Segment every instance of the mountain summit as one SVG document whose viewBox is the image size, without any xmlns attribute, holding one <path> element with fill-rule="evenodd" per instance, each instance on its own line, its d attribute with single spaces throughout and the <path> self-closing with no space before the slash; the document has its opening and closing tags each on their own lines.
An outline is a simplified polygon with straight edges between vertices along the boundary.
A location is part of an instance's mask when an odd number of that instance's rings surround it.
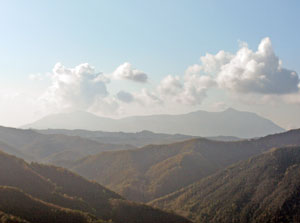
<svg viewBox="0 0 300 223">
<path fill-rule="evenodd" d="M 140 116 L 133 116 L 120 119 L 114 119 L 101 117 L 85 112 L 78 112 L 59 114 L 55 114 L 47 116 L 33 123 L 23 126 L 23 128 L 46 129 L 76 129 L 97 130 L 115 132 L 121 131 L 128 132 L 137 132 L 145 130 L 162 133 L 175 134 L 183 134 L 188 135 L 209 137 L 210 136 L 233 136 L 243 138 L 247 138 L 263 136 L 284 131 L 284 129 L 275 124 L 271 121 L 260 116 L 254 113 L 235 110 L 236 109 L 230 108 L 220 112 L 216 112 L 198 111 L 185 114 L 175 115 L 162 115 Z"/>
</svg>

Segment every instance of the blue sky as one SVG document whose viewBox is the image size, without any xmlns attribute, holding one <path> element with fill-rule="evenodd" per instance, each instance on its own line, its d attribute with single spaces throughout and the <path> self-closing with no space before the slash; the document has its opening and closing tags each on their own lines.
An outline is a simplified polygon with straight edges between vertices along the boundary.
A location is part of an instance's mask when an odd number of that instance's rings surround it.
<svg viewBox="0 0 300 223">
<path fill-rule="evenodd" d="M 65 67 L 73 68 L 85 62 L 94 67 L 96 72 L 113 73 L 115 69 L 125 62 L 131 63 L 132 67 L 147 74 L 149 82 L 145 85 L 118 80 L 112 81 L 106 86 L 110 94 L 114 95 L 120 91 L 130 92 L 156 88 L 160 81 L 168 75 L 183 76 L 189 66 L 200 63 L 199 59 L 207 53 L 216 54 L 221 50 L 234 54 L 238 51 L 242 42 L 246 42 L 249 49 L 255 51 L 263 38 L 269 37 L 272 42 L 273 50 L 283 63 L 283 67 L 293 71 L 300 72 L 299 54 L 300 50 L 299 35 L 300 11 L 300 1 L 294 0 L 239 1 L 235 0 L 220 1 L 180 1 L 176 0 L 128 1 L 54 1 L 12 0 L 8 1 L 0 0 L 0 88 L 4 89 L 1 94 L 8 88 L 11 93 L 15 89 L 22 90 L 22 94 L 30 95 L 31 101 L 35 98 L 40 98 L 44 90 L 52 84 L 49 76 L 41 81 L 32 82 L 28 77 L 32 75 L 38 75 L 45 76 L 52 71 L 55 64 L 61 62 Z M 229 98 L 225 98 L 223 90 L 216 89 L 209 92 L 207 96 L 212 96 L 211 103 L 223 102 L 229 106 L 235 106 L 241 109 L 253 111 L 273 119 L 277 123 L 288 126 L 291 121 L 280 119 L 281 113 L 274 115 L 269 113 L 274 107 L 267 107 L 249 104 Z M 21 117 L 16 121 L 1 121 L 8 125 L 16 125 L 30 121 L 42 116 L 43 112 L 36 112 L 34 108 L 30 108 L 30 114 Z M 195 106 L 184 106 L 174 112 L 188 112 L 199 108 L 206 110 L 211 109 L 209 97 Z M 143 108 L 125 109 L 124 115 L 143 114 Z M 299 108 L 297 103 L 291 103 L 285 113 L 296 112 Z M 166 113 L 175 108 L 170 105 L 152 112 L 157 113 L 162 112 Z M 275 105 L 281 111 L 286 104 Z M 4 114 L 12 114 L 13 109 Z M 11 117 L 4 120 L 15 119 Z"/>
</svg>

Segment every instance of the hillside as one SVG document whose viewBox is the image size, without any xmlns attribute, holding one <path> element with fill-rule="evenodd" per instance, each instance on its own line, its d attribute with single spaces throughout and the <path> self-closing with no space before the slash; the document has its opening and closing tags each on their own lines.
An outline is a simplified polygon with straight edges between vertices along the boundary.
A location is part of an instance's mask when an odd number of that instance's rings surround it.
<svg viewBox="0 0 300 223">
<path fill-rule="evenodd" d="M 183 223 L 189 221 L 179 216 L 169 213 L 144 205 L 130 202 L 125 200 L 119 195 L 109 190 L 97 183 L 89 181 L 80 176 L 62 168 L 34 163 L 28 164 L 23 160 L 2 152 L 0 152 L 0 210 L 5 214 L 18 217 L 32 223 L 47 222 L 103 222 L 99 220 L 111 220 L 116 223 L 124 223 L 123 218 L 129 223 L 149 223 L 156 222 L 158 216 L 164 222 Z M 141 222 L 141 216 L 145 217 Z"/>
<path fill-rule="evenodd" d="M 74 171 L 90 179 L 98 182 L 119 193 L 123 196 L 131 200 L 146 202 L 168 194 L 197 181 L 204 177 L 214 173 L 218 170 L 239 161 L 261 153 L 273 147 L 292 145 L 300 145 L 300 130 L 293 130 L 288 132 L 272 135 L 257 139 L 226 142 L 209 140 L 204 138 L 194 139 L 178 143 L 163 145 L 150 145 L 139 149 L 123 151 L 104 152 L 97 155 L 90 156 L 78 161 L 70 167 Z"/>
<path fill-rule="evenodd" d="M 267 119 L 261 117 L 254 113 L 239 111 L 231 108 L 221 112 L 214 112 L 198 111 L 186 114 L 178 115 L 163 115 L 141 116 L 136 116 L 119 119 L 113 119 L 101 117 L 85 112 L 78 112 L 50 115 L 30 124 L 24 126 L 21 128 L 44 129 L 81 129 L 114 132 L 124 131 L 125 132 L 139 132 L 145 130 L 161 133 L 172 134 L 180 134 L 205 137 L 216 136 L 233 136 L 241 138 L 250 138 L 263 136 L 284 131 L 283 129 Z"/>
<path fill-rule="evenodd" d="M 24 158 L 25 159 L 30 160 L 33 158 L 29 156 L 31 155 L 29 155 L 25 154 L 20 151 L 17 149 L 5 143 L 0 141 L 0 150 L 9 154 Z"/>
<path fill-rule="evenodd" d="M 273 149 L 263 154 L 249 159 L 249 160 L 238 163 L 228 168 L 187 187 L 164 197 L 151 202 L 151 205 L 166 209 L 174 210 L 179 213 L 183 214 L 199 222 L 300 222 L 300 180 L 299 176 L 300 172 L 300 147 L 285 147 L 287 148 Z"/>
<path fill-rule="evenodd" d="M 26 221 L 18 217 L 11 215 L 5 213 L 0 211 L 0 222 L 3 223 L 28 223 L 28 221 Z"/>
<path fill-rule="evenodd" d="M 167 144 L 182 141 L 196 137 L 190 136 L 177 134 L 171 135 L 173 134 L 168 134 L 156 133 L 148 131 L 143 131 L 134 133 L 120 132 L 112 132 L 94 131 L 82 130 L 76 129 L 78 130 L 56 129 L 48 129 L 44 130 L 34 130 L 43 134 L 60 134 L 72 136 L 79 136 L 83 138 L 87 138 L 98 142 L 106 144 L 110 144 L 131 145 L 136 147 L 140 147 L 151 144 Z M 227 138 L 225 137 L 224 139 L 232 139 L 231 137 Z M 223 137 L 219 138 L 223 139 Z"/>
<path fill-rule="evenodd" d="M 69 222 L 78 223 L 89 223 L 96 222 L 96 218 L 89 215 L 89 214 L 65 208 L 60 207 L 49 203 L 44 202 L 29 195 L 16 188 L 10 187 L 6 187 L 0 186 L 0 210 L 7 212 L 13 215 L 17 216 L 30 222 L 48 223 L 52 222 L 61 223 Z"/>
<path fill-rule="evenodd" d="M 101 143 L 90 139 L 77 136 L 71 136 L 60 134 L 55 134 L 47 135 L 38 133 L 32 130 L 25 130 L 13 128 L 3 127 L 0 126 L 0 149 L 10 154 L 15 155 L 29 161 L 33 161 L 46 162 L 54 164 L 62 164 L 65 162 L 73 161 L 86 156 L 109 150 L 114 150 L 131 149 L 136 147 L 129 145 L 124 145 L 108 143 L 108 144 Z"/>
</svg>

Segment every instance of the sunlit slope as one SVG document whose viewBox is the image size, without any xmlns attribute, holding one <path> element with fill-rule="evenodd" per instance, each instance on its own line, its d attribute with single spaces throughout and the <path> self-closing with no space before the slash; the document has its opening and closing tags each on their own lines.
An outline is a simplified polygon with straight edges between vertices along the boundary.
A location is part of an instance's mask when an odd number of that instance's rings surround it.
<svg viewBox="0 0 300 223">
<path fill-rule="evenodd" d="M 172 210 L 185 215 L 199 222 L 300 222 L 300 147 L 287 147 L 285 148 L 275 149 L 245 161 L 236 164 L 226 169 L 178 191 L 159 199 L 152 201 L 151 205 L 162 208 Z"/>
<path fill-rule="evenodd" d="M 97 183 L 89 181 L 80 176 L 65 169 L 52 166 L 43 165 L 36 163 L 29 164 L 23 160 L 2 152 L 0 154 L 0 211 L 6 214 L 21 218 L 30 222 L 99 222 L 111 220 L 116 223 L 124 222 L 124 218 L 128 223 L 146 223 L 157 222 L 158 218 L 165 222 L 183 223 L 189 221 L 182 217 L 169 213 L 144 205 L 127 201 L 117 194 L 109 190 Z"/>
<path fill-rule="evenodd" d="M 76 172 L 90 179 L 95 180 L 117 192 L 129 199 L 139 201 L 149 201 L 177 190 L 203 178 L 238 161 L 247 159 L 252 156 L 259 154 L 273 147 L 292 145 L 300 145 L 300 130 L 294 130 L 257 139 L 229 142 L 225 142 L 209 140 L 204 138 L 194 139 L 178 143 L 163 145 L 151 145 L 138 149 L 125 151 L 105 152 L 96 155 L 90 156 L 76 162 L 71 168 Z"/>
</svg>

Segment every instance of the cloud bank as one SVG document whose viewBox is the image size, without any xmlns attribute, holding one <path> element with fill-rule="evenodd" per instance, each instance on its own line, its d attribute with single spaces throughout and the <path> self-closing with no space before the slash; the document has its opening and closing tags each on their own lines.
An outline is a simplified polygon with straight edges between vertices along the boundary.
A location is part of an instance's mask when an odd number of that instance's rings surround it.
<svg viewBox="0 0 300 223">
<path fill-rule="evenodd" d="M 59 110 L 70 109 L 85 110 L 92 111 L 96 113 L 119 114 L 129 108 L 136 106 L 141 108 L 150 109 L 157 107 L 163 107 L 167 108 L 170 104 L 181 106 L 200 106 L 208 96 L 211 89 L 217 89 L 225 92 L 229 92 L 237 98 L 243 98 L 242 103 L 248 98 L 252 100 L 270 100 L 275 101 L 278 99 L 287 103 L 296 103 L 300 101 L 299 92 L 300 81 L 298 74 L 294 71 L 283 67 L 281 61 L 273 50 L 270 38 L 263 38 L 256 51 L 251 50 L 245 43 L 241 45 L 239 50 L 235 53 L 226 52 L 222 50 L 214 55 L 208 53 L 200 58 L 200 63 L 188 67 L 182 76 L 167 75 L 155 86 L 149 87 L 149 78 L 146 73 L 135 68 L 128 62 L 122 64 L 115 69 L 112 73 L 104 74 L 96 72 L 94 67 L 86 63 L 77 66 L 73 68 L 68 68 L 58 62 L 54 67 L 51 76 L 51 84 L 46 91 L 40 98 L 44 103 Z M 111 94 L 108 90 L 107 85 L 116 80 L 125 81 L 122 89 L 118 89 L 117 93 Z M 136 87 L 126 88 L 129 84 L 134 82 L 143 83 L 143 88 Z M 34 75 L 31 79 L 37 79 Z"/>
</svg>

